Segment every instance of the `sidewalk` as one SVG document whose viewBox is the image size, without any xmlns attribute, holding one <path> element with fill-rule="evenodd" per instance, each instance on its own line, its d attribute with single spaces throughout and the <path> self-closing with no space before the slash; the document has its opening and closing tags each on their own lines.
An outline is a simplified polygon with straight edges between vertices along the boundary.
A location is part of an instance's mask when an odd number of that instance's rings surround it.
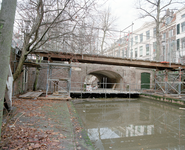
<svg viewBox="0 0 185 150">
<path fill-rule="evenodd" d="M 80 120 L 77 115 L 72 103 L 69 101 L 40 100 L 28 99 L 30 100 L 21 99 L 13 99 L 13 105 L 15 108 L 12 118 L 8 117 L 4 118 L 7 120 L 8 124 L 3 126 L 2 131 L 2 139 L 1 141 L 2 149 L 41 149 L 46 150 L 44 149 L 58 150 L 62 149 L 66 150 L 87 149 L 93 149 L 90 141 L 85 133 L 85 131 L 82 127 Z"/>
</svg>

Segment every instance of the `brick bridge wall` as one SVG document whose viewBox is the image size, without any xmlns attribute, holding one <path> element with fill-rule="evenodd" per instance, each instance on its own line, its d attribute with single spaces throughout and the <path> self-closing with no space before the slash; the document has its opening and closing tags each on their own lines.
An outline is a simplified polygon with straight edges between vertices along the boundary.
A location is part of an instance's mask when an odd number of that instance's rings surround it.
<svg viewBox="0 0 185 150">
<path fill-rule="evenodd" d="M 89 74 L 93 72 L 100 71 L 100 70 L 104 71 L 111 71 L 117 74 L 122 78 L 118 81 L 123 88 L 124 89 L 126 88 L 127 84 L 130 84 L 130 88 L 132 89 L 136 89 L 137 88 L 136 86 L 137 84 L 140 88 L 141 80 L 141 73 L 146 72 L 151 74 L 150 81 L 150 83 L 152 83 L 153 77 L 153 71 L 145 69 L 139 69 L 132 67 L 127 67 L 117 66 L 109 65 L 85 64 L 81 64 L 78 66 L 73 68 L 72 72 L 72 76 L 71 80 L 72 84 L 71 83 L 72 87 L 77 86 L 72 83 L 77 82 L 83 82 L 85 81 L 85 77 Z M 118 88 L 120 88 L 119 85 Z M 78 87 L 80 86 L 79 84 Z M 82 69 L 79 69 L 80 68 Z"/>
<path fill-rule="evenodd" d="M 141 79 L 141 73 L 146 72 L 151 74 L 150 79 L 150 83 L 152 83 L 153 79 L 153 71 L 150 70 L 131 67 L 126 67 L 109 65 L 91 64 L 73 64 L 76 66 L 72 67 L 71 82 L 71 90 L 74 90 L 74 88 L 79 89 L 84 85 L 81 83 L 85 81 L 85 78 L 88 74 L 99 71 L 111 71 L 115 74 L 120 77 L 120 80 L 118 81 L 123 88 L 124 89 L 129 84 L 131 89 L 137 89 L 136 84 L 140 89 Z M 45 68 L 41 69 L 39 74 L 38 85 L 37 84 L 38 90 L 42 90 L 44 91 L 46 90 L 47 76 L 47 69 L 43 69 Z M 27 84 L 28 90 L 32 90 L 35 77 L 35 68 L 30 68 L 28 71 L 28 82 Z M 59 77 L 60 78 L 67 77 L 68 70 L 66 69 L 62 69 L 62 71 L 59 71 L 59 69 L 54 69 L 53 72 L 54 73 L 56 72 L 55 76 Z M 53 84 L 51 84 L 51 87 L 53 87 Z M 63 85 L 66 86 L 66 85 L 67 84 Z"/>
</svg>

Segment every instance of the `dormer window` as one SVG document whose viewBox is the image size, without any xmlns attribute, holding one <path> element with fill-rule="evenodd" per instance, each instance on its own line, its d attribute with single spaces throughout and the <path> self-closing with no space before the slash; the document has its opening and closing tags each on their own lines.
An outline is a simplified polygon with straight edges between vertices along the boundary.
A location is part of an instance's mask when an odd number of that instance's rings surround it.
<svg viewBox="0 0 185 150">
<path fill-rule="evenodd" d="M 167 25 L 171 23 L 172 19 L 172 17 L 167 17 L 166 20 L 165 24 Z"/>
</svg>

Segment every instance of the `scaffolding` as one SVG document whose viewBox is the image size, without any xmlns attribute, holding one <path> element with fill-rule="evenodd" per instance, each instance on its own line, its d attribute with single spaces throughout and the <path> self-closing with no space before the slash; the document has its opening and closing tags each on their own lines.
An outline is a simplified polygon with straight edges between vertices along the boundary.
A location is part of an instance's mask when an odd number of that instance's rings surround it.
<svg viewBox="0 0 185 150">
<path fill-rule="evenodd" d="M 48 63 L 47 70 L 47 76 L 46 93 L 46 97 L 51 96 L 55 96 L 63 98 L 68 97 L 70 96 L 71 80 L 71 66 L 72 68 L 71 64 L 52 63 L 51 63 Z M 51 95 L 49 95 L 49 92 L 53 94 Z M 54 70 L 56 71 L 53 71 Z"/>
<path fill-rule="evenodd" d="M 168 71 L 170 70 L 156 71 L 155 74 L 155 90 L 158 91 L 162 91 L 164 95 L 167 94 L 168 94 L 181 97 L 183 95 L 185 95 L 185 84 L 184 79 L 185 81 L 185 76 L 184 71 L 180 70 L 182 69 L 180 67 L 178 71 Z"/>
</svg>

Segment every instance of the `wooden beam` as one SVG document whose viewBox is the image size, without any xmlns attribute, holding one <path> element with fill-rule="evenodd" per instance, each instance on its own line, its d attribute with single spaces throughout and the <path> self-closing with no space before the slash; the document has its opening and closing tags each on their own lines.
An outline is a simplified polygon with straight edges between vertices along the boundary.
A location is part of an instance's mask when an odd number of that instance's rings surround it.
<svg viewBox="0 0 185 150">
<path fill-rule="evenodd" d="M 65 53 L 59 52 L 34 52 L 37 54 L 43 57 L 51 57 L 52 59 L 57 58 L 59 58 L 66 61 L 71 61 L 76 62 L 76 59 L 78 62 L 85 63 L 103 64 L 108 65 L 125 66 L 136 67 L 147 68 L 163 70 L 165 69 L 174 70 L 180 67 L 183 69 L 185 69 L 185 65 L 178 64 L 172 63 L 164 63 L 152 61 L 144 60 L 139 60 L 123 58 L 112 57 L 104 56 L 92 55 L 86 54 L 80 55 L 82 54 Z"/>
</svg>

